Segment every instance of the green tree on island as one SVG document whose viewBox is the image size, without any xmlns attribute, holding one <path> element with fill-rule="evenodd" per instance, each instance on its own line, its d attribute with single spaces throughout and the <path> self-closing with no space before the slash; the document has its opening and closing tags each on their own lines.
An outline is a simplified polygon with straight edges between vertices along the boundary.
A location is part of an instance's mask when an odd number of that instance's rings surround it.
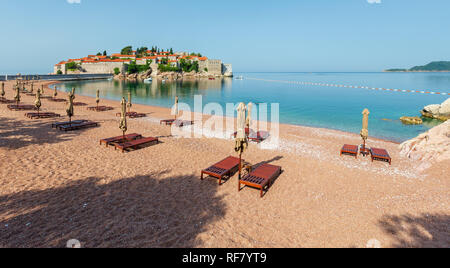
<svg viewBox="0 0 450 268">
<path fill-rule="evenodd" d="M 132 47 L 133 46 L 128 46 L 124 48 L 121 50 L 121 55 L 132 55 L 133 52 Z"/>
</svg>

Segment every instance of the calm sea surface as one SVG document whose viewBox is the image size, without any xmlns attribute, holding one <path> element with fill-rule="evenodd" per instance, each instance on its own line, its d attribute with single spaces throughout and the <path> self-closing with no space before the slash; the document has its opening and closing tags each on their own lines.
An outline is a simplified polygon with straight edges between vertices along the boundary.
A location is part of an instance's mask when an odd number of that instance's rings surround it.
<svg viewBox="0 0 450 268">
<path fill-rule="evenodd" d="M 371 136 L 400 142 L 416 136 L 439 123 L 434 120 L 427 120 L 424 125 L 414 126 L 403 125 L 398 119 L 402 116 L 420 116 L 419 112 L 425 105 L 441 103 L 450 96 L 446 95 L 440 95 L 373 90 L 297 84 L 292 82 L 304 82 L 327 83 L 354 86 L 363 86 L 407 90 L 432 91 L 450 93 L 450 73 L 235 73 L 235 77 L 242 75 L 244 80 L 233 79 L 174 82 L 154 82 L 150 84 L 109 81 L 105 80 L 77 82 L 67 82 L 57 86 L 62 90 L 69 90 L 75 86 L 77 94 L 95 97 L 97 88 L 101 91 L 101 98 L 119 100 L 131 91 L 134 103 L 168 107 L 173 105 L 175 95 L 179 96 L 180 101 L 193 106 L 194 95 L 202 95 L 204 105 L 210 102 L 215 102 L 221 104 L 224 110 L 226 103 L 252 102 L 257 104 L 262 103 L 279 103 L 280 122 L 284 123 L 336 129 L 350 132 L 359 133 L 361 126 L 361 113 L 364 108 L 370 109 L 369 132 Z"/>
</svg>

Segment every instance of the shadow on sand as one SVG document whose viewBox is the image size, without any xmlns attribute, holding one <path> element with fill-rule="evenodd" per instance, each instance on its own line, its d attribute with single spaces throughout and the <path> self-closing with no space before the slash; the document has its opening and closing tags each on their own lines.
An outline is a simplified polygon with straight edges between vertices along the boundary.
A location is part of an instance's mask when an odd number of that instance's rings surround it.
<svg viewBox="0 0 450 268">
<path fill-rule="evenodd" d="M 418 248 L 446 248 L 450 247 L 450 215 L 434 214 L 429 215 L 423 214 L 420 216 L 414 216 L 407 214 L 400 216 L 396 216 L 386 215 L 378 222 L 384 232 L 392 236 L 395 240 L 391 246 L 403 248 L 405 247 Z"/>
<path fill-rule="evenodd" d="M 0 147 L 12 149 L 17 149 L 31 145 L 52 144 L 69 140 L 74 136 L 78 136 L 83 130 L 79 130 L 71 132 L 63 132 L 51 128 L 51 122 L 67 121 L 65 117 L 61 117 L 54 121 L 42 120 L 37 119 L 37 120 L 26 119 L 24 115 L 24 121 L 17 120 L 10 118 L 0 117 Z"/>
<path fill-rule="evenodd" d="M 68 239 L 78 239 L 84 247 L 194 247 L 203 245 L 197 236 L 205 230 L 207 225 L 223 217 L 225 213 L 225 206 L 221 196 L 217 196 L 217 184 L 202 183 L 198 177 L 193 175 L 165 178 L 163 173 L 121 179 L 106 184 L 103 178 L 89 178 L 69 183 L 63 187 L 43 190 L 24 191 L 0 197 L 0 247 L 65 247 Z"/>
</svg>

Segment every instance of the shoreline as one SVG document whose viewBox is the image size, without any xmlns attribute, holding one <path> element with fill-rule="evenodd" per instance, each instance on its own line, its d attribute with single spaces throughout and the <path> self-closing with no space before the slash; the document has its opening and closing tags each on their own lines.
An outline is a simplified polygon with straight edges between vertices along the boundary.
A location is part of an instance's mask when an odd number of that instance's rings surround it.
<svg viewBox="0 0 450 268">
<path fill-rule="evenodd" d="M 295 127 L 307 128 L 314 129 L 330 131 L 334 131 L 339 133 L 346 134 L 354 135 L 360 138 L 360 135 L 356 133 L 333 128 L 331 127 L 322 127 L 303 125 L 299 124 L 283 123 L 279 123 L 280 126 Z M 163 106 L 158 106 L 154 105 L 144 104 L 133 103 L 133 105 L 141 105 L 150 109 L 159 109 L 161 108 L 170 111 L 170 108 Z M 405 141 L 401 141 L 401 142 L 385 138 L 381 138 L 372 136 L 371 139 L 381 141 L 393 143 L 399 145 Z M 51 86 L 60 84 L 65 82 L 63 81 L 52 81 L 46 86 L 50 90 L 55 90 Z M 83 96 L 84 97 L 89 98 L 94 101 L 96 99 L 93 97 L 76 93 L 75 95 Z M 105 99 L 106 100 L 114 102 L 118 105 L 120 102 L 119 100 Z M 203 118 L 208 118 L 212 116 L 207 114 L 202 114 Z M 257 121 L 266 124 L 270 124 L 270 121 Z M 65 93 L 67 92 L 58 89 L 58 92 Z M 228 118 L 227 116 L 223 116 L 224 118 Z M 232 117 L 235 119 L 237 117 Z"/>
</svg>

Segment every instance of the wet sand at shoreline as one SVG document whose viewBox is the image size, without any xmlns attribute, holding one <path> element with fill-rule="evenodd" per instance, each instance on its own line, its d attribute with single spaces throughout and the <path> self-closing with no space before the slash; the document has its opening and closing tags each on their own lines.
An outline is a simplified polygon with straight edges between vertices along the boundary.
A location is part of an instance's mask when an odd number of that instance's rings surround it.
<svg viewBox="0 0 450 268">
<path fill-rule="evenodd" d="M 259 191 L 248 187 L 238 192 L 237 174 L 220 186 L 213 177 L 200 181 L 200 171 L 229 155 L 235 155 L 233 139 L 213 138 L 187 138 L 171 137 L 171 127 L 159 125 L 159 119 L 171 118 L 169 109 L 135 104 L 131 110 L 149 114 L 146 118 L 128 119 L 128 132 L 157 137 L 161 140 L 160 144 L 123 154 L 98 144 L 100 139 L 120 135 L 116 113 L 120 111 L 119 102 L 102 100 L 100 104 L 115 107 L 111 112 L 90 112 L 83 106 L 75 106 L 75 119 L 90 119 L 100 123 L 101 127 L 65 133 L 50 128 L 51 122 L 66 121 L 65 112 L 66 104 L 42 100 L 42 111 L 58 112 L 63 118 L 32 120 L 25 117 L 23 112 L 9 111 L 4 103 L 0 105 L 0 247 L 64 247 L 68 239 L 79 239 L 84 247 L 365 247 L 369 239 L 377 239 L 383 247 L 450 247 L 450 199 L 448 194 L 450 186 L 450 161 L 438 163 L 421 164 L 399 156 L 398 143 L 369 138 L 368 145 L 387 149 L 393 159 L 392 167 L 383 162 L 371 162 L 369 157 L 338 156 L 343 143 L 357 144 L 361 142 L 359 135 L 332 130 L 280 124 L 280 144 L 274 149 L 267 141 L 260 144 L 251 143 L 242 158 L 253 164 L 268 162 L 282 167 L 283 172 L 263 198 L 259 198 Z M 95 99 L 77 95 L 75 101 L 95 105 Z M 13 99 L 12 81 L 5 84 L 6 98 Z M 33 104 L 35 98 L 22 94 L 22 103 Z M 66 94 L 60 91 L 57 98 L 66 98 Z M 52 95 L 53 91 L 47 88 L 44 95 Z"/>
</svg>

